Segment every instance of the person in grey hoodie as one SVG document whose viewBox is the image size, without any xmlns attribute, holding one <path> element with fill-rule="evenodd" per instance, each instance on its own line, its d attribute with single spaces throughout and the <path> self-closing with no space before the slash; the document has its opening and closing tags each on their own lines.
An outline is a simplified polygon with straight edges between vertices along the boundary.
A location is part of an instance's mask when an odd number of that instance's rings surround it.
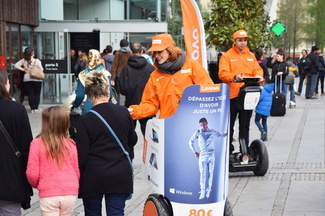
<svg viewBox="0 0 325 216">
<path fill-rule="evenodd" d="M 298 69 L 296 65 L 292 62 L 292 58 L 290 57 L 289 57 L 286 59 L 288 67 L 287 65 L 288 74 L 285 79 L 285 84 L 289 87 L 290 95 L 290 105 L 295 105 L 295 99 L 294 82 L 294 78 L 299 76 L 298 71 Z"/>
<path fill-rule="evenodd" d="M 114 59 L 114 55 L 112 53 L 112 47 L 111 45 L 107 45 L 106 48 L 107 54 L 102 57 L 105 61 L 105 64 L 106 70 L 110 72 L 111 70 L 112 64 Z"/>
</svg>

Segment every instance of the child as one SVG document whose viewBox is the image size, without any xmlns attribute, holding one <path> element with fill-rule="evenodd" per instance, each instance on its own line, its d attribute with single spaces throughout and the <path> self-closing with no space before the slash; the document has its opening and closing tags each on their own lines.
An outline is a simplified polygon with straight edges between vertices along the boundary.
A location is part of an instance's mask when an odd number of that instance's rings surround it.
<svg viewBox="0 0 325 216">
<path fill-rule="evenodd" d="M 292 58 L 290 57 L 288 57 L 286 61 L 287 61 L 288 67 L 288 74 L 285 79 L 285 83 L 286 83 L 290 90 L 290 102 L 289 106 L 292 107 L 292 106 L 295 107 L 295 99 L 294 82 L 294 78 L 299 76 L 297 69 L 297 66 L 292 62 Z"/>
<path fill-rule="evenodd" d="M 71 215 L 74 208 L 78 193 L 79 187 L 79 182 L 80 174 L 78 166 L 77 149 L 74 141 L 68 138 L 69 118 L 68 114 L 62 106 L 53 106 L 46 109 L 42 113 L 42 128 L 40 134 L 31 142 L 27 168 L 26 174 L 29 182 L 33 188 L 37 188 L 39 191 L 41 214 L 44 215 Z"/>
<path fill-rule="evenodd" d="M 260 84 L 263 85 L 261 94 L 260 99 L 256 107 L 255 112 L 256 112 L 255 119 L 255 123 L 259 129 L 261 133 L 261 140 L 266 141 L 267 141 L 267 132 L 268 134 L 267 125 L 267 119 L 269 115 L 270 117 L 270 112 L 272 104 L 272 92 L 274 88 L 274 83 L 270 83 L 270 81 L 267 77 L 264 82 Z M 260 122 L 260 121 L 262 118 L 262 126 Z"/>
</svg>

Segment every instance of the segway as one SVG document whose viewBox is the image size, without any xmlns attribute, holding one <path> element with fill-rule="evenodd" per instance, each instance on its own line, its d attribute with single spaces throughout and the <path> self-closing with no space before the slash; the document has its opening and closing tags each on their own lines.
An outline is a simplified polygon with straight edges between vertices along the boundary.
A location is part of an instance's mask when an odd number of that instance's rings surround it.
<svg viewBox="0 0 325 216">
<path fill-rule="evenodd" d="M 248 146 L 245 139 L 245 124 L 241 124 L 240 127 L 239 137 L 240 151 L 234 153 L 230 155 L 229 166 L 229 171 L 234 172 L 253 171 L 255 175 L 259 176 L 263 176 L 267 173 L 269 165 L 269 161 L 268 152 L 266 147 L 264 143 L 261 139 L 256 139 Z M 237 100 L 237 107 L 242 111 L 242 115 L 240 117 L 241 122 L 247 122 L 247 115 L 249 111 L 254 110 L 260 98 L 261 90 L 257 83 L 260 78 L 252 77 L 246 77 L 240 82 L 245 82 L 245 86 L 241 88 Z"/>
<path fill-rule="evenodd" d="M 177 112 L 171 117 L 164 119 L 151 119 L 147 122 L 142 159 L 142 173 L 143 177 L 155 193 L 149 195 L 144 205 L 143 216 L 208 216 L 217 215 L 232 216 L 233 214 L 228 198 L 229 162 L 229 147 L 228 136 L 221 136 L 220 133 L 226 133 L 229 129 L 229 111 L 230 113 L 229 86 L 226 84 L 211 84 L 207 85 L 193 85 L 186 88 L 183 93 Z M 199 151 L 205 156 L 202 158 L 196 156 L 191 149 L 189 143 L 193 136 L 198 131 L 199 121 L 203 118 L 209 122 L 209 128 L 214 131 L 210 138 L 214 148 L 210 148 L 210 151 Z M 210 161 L 211 165 L 203 173 L 202 162 Z M 202 194 L 202 187 L 206 187 L 205 188 Z M 195 140 L 194 144 L 199 144 Z M 211 135 L 204 135 L 207 137 Z"/>
</svg>

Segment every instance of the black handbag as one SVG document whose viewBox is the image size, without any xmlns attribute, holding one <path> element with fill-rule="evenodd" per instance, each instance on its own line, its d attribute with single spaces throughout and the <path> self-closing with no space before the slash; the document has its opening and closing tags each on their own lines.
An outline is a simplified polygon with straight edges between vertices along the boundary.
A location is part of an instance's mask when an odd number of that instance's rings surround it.
<svg viewBox="0 0 325 216">
<path fill-rule="evenodd" d="M 13 141 L 11 137 L 6 129 L 3 124 L 1 120 L 0 121 L 0 128 L 2 132 L 7 140 L 7 141 L 10 145 L 15 155 L 20 161 L 21 167 L 22 165 L 23 170 L 26 170 L 26 168 L 24 164 L 23 158 L 20 156 L 22 155 Z M 28 193 L 25 193 L 29 196 L 27 198 L 26 196 L 26 201 L 23 203 L 21 203 L 21 207 L 26 210 L 27 208 L 28 210 L 31 206 L 31 200 L 30 196 L 34 195 L 31 187 L 28 183 L 27 177 L 28 176 L 24 175 L 26 177 L 26 181 L 28 185 L 29 189 Z"/>
</svg>

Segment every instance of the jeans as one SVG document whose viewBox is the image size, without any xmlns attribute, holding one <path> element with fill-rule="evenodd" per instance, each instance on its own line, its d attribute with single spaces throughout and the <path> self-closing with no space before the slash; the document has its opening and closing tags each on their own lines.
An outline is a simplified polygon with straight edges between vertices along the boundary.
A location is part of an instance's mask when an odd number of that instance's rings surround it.
<svg viewBox="0 0 325 216">
<path fill-rule="evenodd" d="M 19 203 L 12 201 L 8 201 L 0 200 L 0 216 L 21 216 L 21 203 Z"/>
<path fill-rule="evenodd" d="M 295 101 L 295 97 L 294 84 L 287 84 L 287 87 L 291 88 L 290 89 L 290 101 L 296 102 Z"/>
<path fill-rule="evenodd" d="M 299 81 L 298 92 L 301 93 L 302 91 L 303 83 L 305 78 L 305 74 L 299 74 Z"/>
<path fill-rule="evenodd" d="M 318 77 L 316 84 L 315 91 L 315 93 L 319 94 L 318 93 L 318 88 L 320 82 L 321 93 L 324 93 L 324 77 Z"/>
<path fill-rule="evenodd" d="M 102 194 L 87 198 L 83 198 L 83 203 L 85 211 L 85 216 L 101 216 L 102 214 L 102 200 L 105 195 L 106 216 L 124 216 L 124 211 L 126 199 L 130 195 L 126 193 L 111 193 L 109 194 Z"/>
<path fill-rule="evenodd" d="M 310 98 L 312 97 L 315 90 L 317 80 L 318 76 L 318 73 L 314 74 L 307 74 L 307 78 L 308 78 L 306 86 L 306 91 L 305 96 L 306 98 Z"/>
<path fill-rule="evenodd" d="M 261 114 L 257 113 L 256 112 L 255 119 L 255 123 L 257 126 L 260 132 L 263 133 L 263 132 L 268 133 L 267 120 L 268 116 L 265 116 Z M 262 125 L 260 122 L 261 118 L 262 120 Z"/>
<path fill-rule="evenodd" d="M 210 189 L 211 190 L 213 178 L 213 174 L 215 163 L 215 158 L 214 151 L 210 152 L 205 152 L 207 153 L 200 152 L 199 162 L 200 178 L 200 187 L 201 191 L 206 191 L 206 189 Z M 206 186 L 207 174 L 208 176 L 208 186 Z"/>
</svg>

